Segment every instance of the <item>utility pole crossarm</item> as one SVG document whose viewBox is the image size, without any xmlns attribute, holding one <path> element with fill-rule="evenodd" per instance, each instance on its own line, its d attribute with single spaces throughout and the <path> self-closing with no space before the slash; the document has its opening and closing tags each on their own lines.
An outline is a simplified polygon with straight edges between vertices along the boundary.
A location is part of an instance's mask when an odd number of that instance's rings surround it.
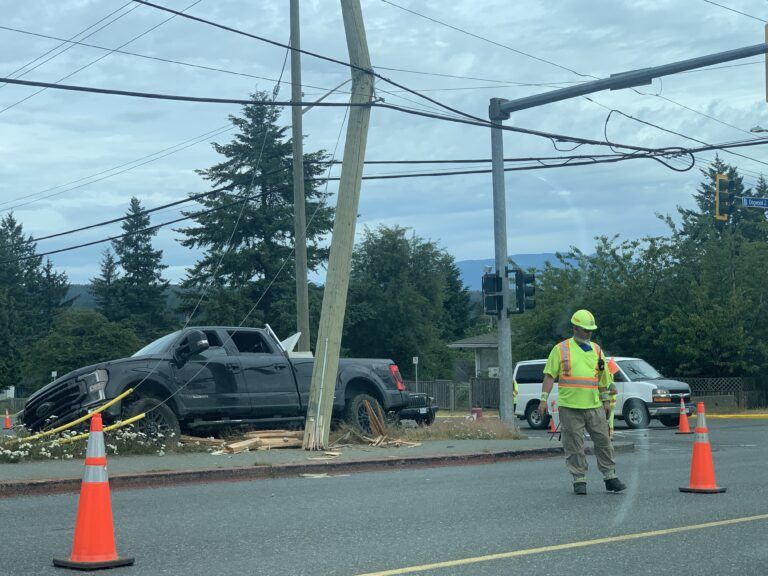
<svg viewBox="0 0 768 576">
<path fill-rule="evenodd" d="M 490 120 L 503 120 L 508 119 L 511 112 L 517 111 L 572 98 L 604 90 L 615 90 L 650 84 L 653 79 L 713 65 L 768 53 L 768 42 L 755 45 L 663 65 L 614 74 L 607 78 L 586 82 L 579 85 L 513 100 L 500 100 L 496 106 L 492 105 L 490 109 Z"/>
</svg>

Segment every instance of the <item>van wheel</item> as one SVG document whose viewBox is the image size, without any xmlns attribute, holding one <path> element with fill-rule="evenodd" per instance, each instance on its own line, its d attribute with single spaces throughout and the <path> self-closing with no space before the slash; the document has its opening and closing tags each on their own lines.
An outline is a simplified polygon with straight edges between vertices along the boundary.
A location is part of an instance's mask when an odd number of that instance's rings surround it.
<svg viewBox="0 0 768 576">
<path fill-rule="evenodd" d="M 631 399 L 625 404 L 623 412 L 624 419 L 630 429 L 641 429 L 648 428 L 650 421 L 650 417 L 648 411 L 644 402 L 637 399 Z"/>
<path fill-rule="evenodd" d="M 549 426 L 550 415 L 546 414 L 542 417 L 539 411 L 538 403 L 532 402 L 526 407 L 525 416 L 528 424 L 531 429 L 540 430 L 545 429 Z"/>
</svg>

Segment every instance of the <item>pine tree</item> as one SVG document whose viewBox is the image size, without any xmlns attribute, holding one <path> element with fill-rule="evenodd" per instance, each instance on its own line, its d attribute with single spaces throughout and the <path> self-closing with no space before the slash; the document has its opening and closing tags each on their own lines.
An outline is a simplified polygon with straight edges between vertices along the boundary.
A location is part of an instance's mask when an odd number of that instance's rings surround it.
<svg viewBox="0 0 768 576">
<path fill-rule="evenodd" d="M 104 251 L 100 267 L 100 276 L 93 278 L 90 284 L 89 291 L 93 294 L 96 301 L 98 311 L 111 321 L 116 321 L 124 318 L 128 315 L 122 307 L 120 277 L 118 269 L 118 265 L 111 250 L 108 249 Z"/>
<path fill-rule="evenodd" d="M 286 134 L 287 128 L 277 126 L 280 110 L 273 106 L 250 104 L 243 107 L 242 116 L 229 116 L 238 131 L 230 143 L 212 145 L 226 160 L 198 173 L 214 187 L 230 186 L 229 191 L 199 200 L 209 211 L 184 214 L 193 216 L 197 226 L 181 229 L 186 237 L 181 244 L 191 249 L 201 249 L 203 253 L 181 284 L 185 291 L 181 310 L 188 314 L 192 313 L 201 295 L 204 299 L 194 318 L 195 323 L 241 323 L 253 309 L 245 322 L 250 325 L 268 321 L 280 335 L 296 330 L 295 308 L 286 304 L 295 302 L 293 253 L 294 208 L 292 178 L 292 143 Z M 308 268 L 313 271 L 328 258 L 328 250 L 317 243 L 332 227 L 333 209 L 325 204 L 327 194 L 322 191 L 320 178 L 327 155 L 322 151 L 304 154 L 305 193 L 308 228 L 306 235 Z M 254 100 L 268 100 L 267 93 L 258 92 L 253 95 Z"/>
<path fill-rule="evenodd" d="M 167 331 L 170 323 L 166 309 L 166 293 L 169 281 L 162 279 L 162 272 L 167 266 L 162 263 L 163 250 L 155 250 L 152 245 L 152 239 L 157 233 L 157 229 L 150 229 L 150 217 L 143 209 L 139 200 L 133 197 L 122 225 L 123 237 L 113 241 L 112 245 L 123 273 L 122 277 L 113 281 L 120 305 L 118 309 L 124 314 L 124 318 L 114 318 L 114 320 L 126 320 L 143 339 L 150 339 Z M 101 273 L 108 272 L 108 263 L 104 262 Z"/>
</svg>

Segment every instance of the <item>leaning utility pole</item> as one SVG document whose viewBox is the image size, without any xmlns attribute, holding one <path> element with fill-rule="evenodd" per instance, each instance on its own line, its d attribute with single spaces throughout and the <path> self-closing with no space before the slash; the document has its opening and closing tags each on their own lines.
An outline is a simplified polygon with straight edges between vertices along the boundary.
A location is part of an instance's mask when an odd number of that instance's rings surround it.
<svg viewBox="0 0 768 576">
<path fill-rule="evenodd" d="M 504 166 L 502 123 L 510 118 L 510 113 L 605 90 L 616 90 L 651 84 L 653 79 L 717 64 L 768 53 L 768 42 L 764 43 L 663 65 L 614 74 L 609 77 L 543 93 L 511 100 L 491 98 L 489 108 L 489 118 L 492 124 L 491 133 L 495 255 L 496 271 L 502 278 L 502 304 L 499 316 L 498 344 L 500 391 L 500 419 L 509 426 L 514 426 L 513 402 L 512 393 L 513 388 L 512 379 L 513 367 L 511 351 L 511 333 L 508 316 L 509 300 L 506 264 L 507 260 L 507 244 Z M 765 68 L 768 75 L 768 60 Z"/>
<path fill-rule="evenodd" d="M 296 348 L 300 351 L 309 351 L 310 341 L 306 231 L 303 152 L 302 108 L 294 103 L 302 101 L 301 71 L 299 0 L 290 0 L 290 46 L 295 49 L 291 51 L 291 61 L 292 103 L 292 131 L 293 165 L 294 215 L 294 247 L 296 294 L 297 328 L 301 335 Z"/>
<path fill-rule="evenodd" d="M 317 341 L 303 445 L 306 450 L 326 449 L 328 441 L 336 384 L 342 331 L 344 319 L 354 238 L 370 114 L 370 106 L 356 106 L 350 108 L 348 125 L 331 246 Z M 351 104 L 370 104 L 373 92 L 373 77 L 368 71 L 371 67 L 361 8 L 359 0 L 340 0 L 350 61 L 355 68 L 351 68 L 352 82 Z"/>
</svg>

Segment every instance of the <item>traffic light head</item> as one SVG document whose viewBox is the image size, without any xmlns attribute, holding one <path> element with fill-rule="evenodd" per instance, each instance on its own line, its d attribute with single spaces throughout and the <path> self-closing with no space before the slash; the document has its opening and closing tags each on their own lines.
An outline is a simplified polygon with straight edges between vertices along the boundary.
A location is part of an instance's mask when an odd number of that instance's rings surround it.
<svg viewBox="0 0 768 576">
<path fill-rule="evenodd" d="M 733 190 L 733 181 L 729 179 L 727 175 L 718 173 L 716 174 L 715 191 L 715 219 L 722 221 L 727 221 L 729 216 L 733 210 L 733 203 L 734 199 Z"/>
<path fill-rule="evenodd" d="M 526 310 L 535 309 L 535 274 L 530 273 L 526 273 L 521 270 L 515 270 L 516 297 L 517 307 L 517 313 L 522 313 Z"/>
<path fill-rule="evenodd" d="M 491 315 L 499 315 L 503 307 L 502 278 L 497 273 L 485 273 L 482 278 L 482 288 L 483 308 L 484 314 Z"/>
</svg>

